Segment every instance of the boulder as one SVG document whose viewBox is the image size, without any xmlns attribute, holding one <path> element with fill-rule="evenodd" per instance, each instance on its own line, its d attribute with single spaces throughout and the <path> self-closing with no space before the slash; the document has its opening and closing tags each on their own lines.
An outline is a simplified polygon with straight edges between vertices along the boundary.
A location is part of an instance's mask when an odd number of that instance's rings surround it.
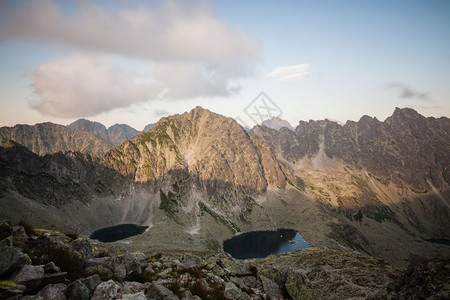
<svg viewBox="0 0 450 300">
<path fill-rule="evenodd" d="M 17 283 L 25 285 L 27 288 L 27 290 L 31 290 L 41 285 L 45 277 L 44 266 L 23 265 L 16 274 L 10 277 L 10 280 Z"/>
<path fill-rule="evenodd" d="M 207 266 L 208 264 L 206 261 L 199 257 L 192 255 L 185 255 L 182 260 L 181 263 L 180 267 L 185 268 L 193 267 L 198 268 L 202 268 Z"/>
<path fill-rule="evenodd" d="M 16 282 L 6 281 L 0 281 L 0 299 L 5 299 L 9 297 L 13 297 L 16 295 L 20 295 L 26 290 L 26 286 L 19 284 L 14 283 Z"/>
<path fill-rule="evenodd" d="M 124 263 L 126 271 L 126 278 L 130 280 L 137 279 L 140 275 L 144 274 L 144 272 L 146 269 L 148 265 L 146 257 L 142 252 L 135 252 L 133 253 L 128 253 L 125 257 Z"/>
<path fill-rule="evenodd" d="M 283 296 L 282 292 L 280 288 L 277 283 L 276 283 L 272 280 L 268 278 L 263 275 L 260 275 L 260 279 L 262 283 L 264 291 L 268 296 L 271 300 L 279 300 L 284 299 Z"/>
<path fill-rule="evenodd" d="M 291 272 L 288 276 L 285 285 L 285 287 L 289 295 L 292 299 L 303 299 L 307 300 L 310 299 L 314 299 L 311 291 L 306 285 L 301 275 L 293 272 Z"/>
<path fill-rule="evenodd" d="M 87 260 L 87 266 L 91 266 L 106 265 L 110 263 L 111 259 L 110 257 L 102 257 L 100 258 L 92 258 Z"/>
<path fill-rule="evenodd" d="M 145 293 L 150 283 L 143 283 L 131 281 L 124 281 L 122 284 L 124 288 L 128 289 L 129 290 L 133 293 L 143 292 Z"/>
<path fill-rule="evenodd" d="M 193 295 L 191 291 L 188 290 L 183 293 L 182 292 L 181 299 L 182 300 L 200 300 L 202 299 L 198 296 L 196 295 Z"/>
<path fill-rule="evenodd" d="M 107 280 L 109 281 L 103 282 L 97 286 L 95 290 L 91 299 L 92 300 L 102 300 L 115 299 L 121 287 L 118 283 L 112 280 Z"/>
<path fill-rule="evenodd" d="M 139 293 L 131 294 L 126 294 L 122 295 L 122 299 L 125 300 L 147 300 L 147 298 L 144 293 L 145 292 L 137 292 Z"/>
<path fill-rule="evenodd" d="M 80 280 L 76 280 L 69 285 L 66 290 L 66 295 L 68 300 L 89 300 L 91 297 L 91 292 L 87 286 Z"/>
<path fill-rule="evenodd" d="M 45 286 L 37 295 L 42 297 L 43 299 L 62 300 L 66 300 L 65 292 L 67 288 L 65 284 L 60 283 L 58 284 L 50 284 Z"/>
<path fill-rule="evenodd" d="M 61 272 L 61 269 L 57 266 L 56 266 L 54 262 L 50 262 L 45 265 L 44 264 L 44 269 L 45 273 L 57 273 Z"/>
<path fill-rule="evenodd" d="M 20 266 L 28 263 L 27 257 L 22 252 L 15 248 L 11 246 L 11 242 L 10 239 L 5 239 L 0 242 L 0 276 L 10 273 L 15 270 L 19 268 Z"/>
<path fill-rule="evenodd" d="M 96 288 L 102 281 L 99 275 L 97 274 L 90 276 L 79 280 L 89 289 L 90 293 L 90 298 L 94 292 Z"/>
<path fill-rule="evenodd" d="M 151 299 L 158 300 L 175 300 L 179 298 L 171 291 L 160 283 L 158 282 L 152 282 L 150 284 L 146 294 L 147 297 Z"/>
<path fill-rule="evenodd" d="M 91 244 L 88 239 L 84 238 L 78 238 L 70 243 L 71 247 L 78 252 L 83 255 L 83 257 L 87 259 L 92 257 L 92 248 Z"/>
<path fill-rule="evenodd" d="M 236 261 L 236 260 L 232 258 L 225 257 L 220 259 L 220 264 L 223 269 L 228 273 L 231 275 L 236 275 L 241 276 L 248 275 L 252 275 L 252 273 L 248 265 L 244 263 Z"/>
<path fill-rule="evenodd" d="M 225 285 L 224 295 L 225 299 L 230 300 L 239 300 L 243 298 L 242 292 L 235 284 L 231 282 L 227 282 Z"/>
</svg>

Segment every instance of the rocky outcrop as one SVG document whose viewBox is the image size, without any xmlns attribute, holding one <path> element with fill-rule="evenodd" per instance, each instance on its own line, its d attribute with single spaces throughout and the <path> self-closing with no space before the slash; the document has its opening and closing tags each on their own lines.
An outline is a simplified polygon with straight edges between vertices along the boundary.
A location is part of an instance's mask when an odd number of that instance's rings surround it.
<svg viewBox="0 0 450 300">
<path fill-rule="evenodd" d="M 247 299 L 421 299 L 446 299 L 449 294 L 449 260 L 440 258 L 415 264 L 405 271 L 392 266 L 381 260 L 362 254 L 327 248 L 317 248 L 301 249 L 295 252 L 279 255 L 273 255 L 263 259 L 237 260 L 222 252 L 191 253 L 187 252 L 153 253 L 146 256 L 138 252 L 129 252 L 118 246 L 111 247 L 104 244 L 81 238 L 75 240 L 59 232 L 40 229 L 28 235 L 24 244 L 22 238 L 19 243 L 15 243 L 16 234 L 5 238 L 14 244 L 19 244 L 24 248 L 16 247 L 16 251 L 29 253 L 32 264 L 25 262 L 0 276 L 0 298 L 14 297 L 28 299 L 123 299 L 226 299 L 230 300 Z M 102 270 L 109 269 L 109 273 Z"/>
<path fill-rule="evenodd" d="M 211 112 L 198 106 L 189 113 L 163 118 L 149 130 L 140 134 L 118 147 L 111 149 L 104 157 L 105 163 L 108 167 L 120 171 L 123 176 L 131 177 L 137 182 L 153 182 L 167 194 L 191 194 L 193 185 L 205 193 L 212 205 L 217 206 L 220 210 L 225 204 L 228 209 L 233 205 L 248 206 L 245 200 L 264 191 L 269 187 L 285 187 L 285 175 L 269 148 L 257 136 L 249 136 L 236 121 Z M 227 201 L 221 201 L 224 197 Z"/>
<path fill-rule="evenodd" d="M 102 155 L 113 146 L 109 141 L 99 138 L 88 132 L 79 130 L 71 130 L 62 125 L 55 124 L 47 122 L 48 123 L 40 123 L 32 126 L 28 125 L 17 125 L 13 127 L 0 127 L 0 145 L 12 140 L 26 147 L 38 155 L 52 154 L 61 151 L 78 151 L 84 153 L 89 153 L 95 155 Z"/>
<path fill-rule="evenodd" d="M 298 126 L 292 131 L 282 128 L 279 132 L 264 126 L 257 126 L 252 129 L 253 133 L 261 137 L 277 152 L 284 158 L 290 162 L 297 162 L 306 157 L 315 157 L 319 152 L 321 142 L 325 153 L 328 158 L 339 159 L 352 166 L 359 168 L 365 168 L 376 176 L 383 177 L 398 183 L 400 179 L 420 190 L 425 191 L 430 189 L 429 180 L 438 188 L 448 187 L 450 180 L 450 172 L 447 167 L 450 163 L 448 153 L 450 146 L 450 119 L 444 117 L 437 119 L 432 117 L 426 118 L 409 108 L 400 109 L 396 108 L 392 116 L 382 122 L 368 116 L 364 116 L 357 122 L 349 121 L 342 126 L 335 122 L 326 120 L 322 121 L 300 121 Z"/>
</svg>

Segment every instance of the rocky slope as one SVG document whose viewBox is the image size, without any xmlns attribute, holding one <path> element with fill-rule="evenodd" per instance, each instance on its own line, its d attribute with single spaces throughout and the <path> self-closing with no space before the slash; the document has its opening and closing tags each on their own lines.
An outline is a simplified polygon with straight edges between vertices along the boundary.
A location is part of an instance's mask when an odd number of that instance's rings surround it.
<svg viewBox="0 0 450 300">
<path fill-rule="evenodd" d="M 449 297 L 450 289 L 448 285 L 450 260 L 434 259 L 403 271 L 384 262 L 366 255 L 325 248 L 314 248 L 256 260 L 238 261 L 221 252 L 192 253 L 188 252 L 154 253 L 147 256 L 140 252 L 130 252 L 119 247 L 114 247 L 70 234 L 41 229 L 33 229 L 27 224 L 12 226 L 4 221 L 0 227 L 0 298 L 21 299 L 225 299 L 356 299 L 404 299 L 412 297 L 429 297 L 435 299 Z M 423 282 L 418 278 L 427 278 Z"/>
<path fill-rule="evenodd" d="M 13 127 L 0 127 L 0 144 L 4 144 L 10 140 L 12 140 L 26 147 L 38 155 L 42 155 L 54 153 L 61 151 L 78 151 L 84 153 L 88 153 L 101 155 L 111 148 L 112 144 L 105 140 L 97 137 L 85 131 L 79 130 L 70 130 L 64 126 L 47 122 L 49 123 L 42 123 L 31 126 L 29 125 L 17 125 Z"/>
</svg>

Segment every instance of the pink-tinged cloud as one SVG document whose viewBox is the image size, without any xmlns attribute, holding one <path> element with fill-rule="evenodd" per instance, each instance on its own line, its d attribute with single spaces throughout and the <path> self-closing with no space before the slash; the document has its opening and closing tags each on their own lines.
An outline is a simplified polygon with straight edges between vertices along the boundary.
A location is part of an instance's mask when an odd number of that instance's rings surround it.
<svg viewBox="0 0 450 300">
<path fill-rule="evenodd" d="M 202 2 L 192 3 L 188 1 L 165 1 L 159 7 L 124 7 L 120 10 L 107 9 L 85 0 L 77 2 L 76 11 L 70 16 L 64 14 L 60 7 L 50 0 L 34 0 L 5 13 L 0 35 L 0 39 L 21 39 L 43 43 L 50 43 L 68 45 L 80 49 L 112 53 L 155 60 L 182 61 L 194 62 L 199 61 L 211 63 L 243 63 L 254 60 L 258 56 L 259 44 L 257 40 L 242 32 L 231 28 L 214 16 L 210 8 Z"/>
<path fill-rule="evenodd" d="M 32 87 L 34 92 L 39 98 L 30 103 L 33 108 L 46 115 L 69 118 L 94 115 L 117 108 L 125 107 L 154 98 L 163 90 L 159 83 L 137 83 L 140 78 L 134 74 L 112 65 L 110 61 L 104 58 L 90 58 L 82 56 L 74 56 L 67 58 L 54 60 L 40 65 L 32 74 Z"/>
</svg>

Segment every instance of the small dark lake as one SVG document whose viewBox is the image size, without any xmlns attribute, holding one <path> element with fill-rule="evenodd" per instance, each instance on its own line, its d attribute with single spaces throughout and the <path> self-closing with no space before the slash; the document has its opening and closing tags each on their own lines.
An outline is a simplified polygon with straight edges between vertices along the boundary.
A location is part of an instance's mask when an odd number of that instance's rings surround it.
<svg viewBox="0 0 450 300">
<path fill-rule="evenodd" d="M 104 242 L 112 242 L 130 237 L 135 235 L 142 234 L 149 226 L 141 226 L 133 224 L 121 224 L 119 225 L 113 226 L 100 229 L 93 232 L 90 236 L 91 239 L 95 239 Z"/>
<path fill-rule="evenodd" d="M 301 248 L 308 248 L 309 244 L 304 239 L 297 231 L 288 229 L 280 229 L 276 231 L 260 231 L 243 233 L 228 240 L 224 241 L 223 245 L 224 251 L 230 254 L 235 258 L 239 259 L 258 258 L 263 258 L 269 255 L 291 252 Z"/>
</svg>

